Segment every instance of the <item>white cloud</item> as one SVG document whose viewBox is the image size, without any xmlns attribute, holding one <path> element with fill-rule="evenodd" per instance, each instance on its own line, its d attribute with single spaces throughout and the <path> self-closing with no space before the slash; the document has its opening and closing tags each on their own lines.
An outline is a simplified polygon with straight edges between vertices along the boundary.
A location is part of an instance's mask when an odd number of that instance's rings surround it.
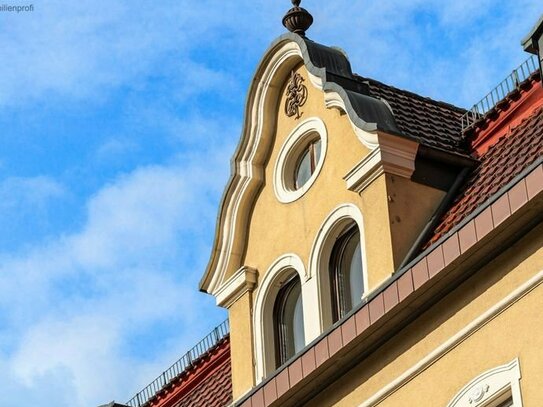
<svg viewBox="0 0 543 407">
<path fill-rule="evenodd" d="M 0 182 L 0 209 L 5 210 L 14 207 L 19 207 L 22 205 L 30 205 L 34 207 L 41 207 L 48 203 L 51 199 L 60 198 L 66 193 L 64 186 L 57 181 L 49 177 L 43 176 L 35 177 L 9 177 Z"/>
<path fill-rule="evenodd" d="M 227 84 L 230 80 L 215 63 L 205 66 L 190 54 L 197 53 L 202 46 L 210 46 L 222 36 L 218 33 L 222 27 L 230 30 L 238 40 L 245 34 L 244 29 L 256 31 L 261 27 L 253 24 L 251 18 L 241 21 L 233 18 L 239 14 L 238 4 L 214 1 L 167 0 L 158 4 L 141 1 L 81 0 L 73 3 L 60 0 L 39 0 L 34 3 L 35 12 L 15 16 L 9 13 L 0 13 L 0 33 L 6 45 L 0 49 L 0 60 L 11 62 L 0 66 L 0 105 L 15 106 L 57 96 L 75 99 L 101 99 L 111 91 L 123 85 L 138 89 L 147 78 L 155 78 L 166 75 L 179 80 L 181 95 L 193 94 L 202 86 L 205 90 L 216 84 Z M 259 8 L 245 7 L 251 13 L 262 13 L 266 7 Z"/>
<path fill-rule="evenodd" d="M 0 405 L 7 407 L 26 405 L 55 406 L 93 406 L 115 398 L 122 401 L 149 381 L 199 338 L 212 317 L 201 312 L 217 312 L 215 308 L 202 306 L 213 302 L 195 291 L 209 251 L 209 231 L 215 227 L 216 201 L 227 179 L 230 146 L 225 146 L 225 135 L 238 134 L 240 118 L 217 112 L 213 100 L 245 93 L 251 73 L 268 43 L 283 30 L 279 21 L 290 4 L 265 0 L 227 2 L 218 0 L 161 2 L 88 0 L 75 1 L 43 0 L 35 2 L 35 13 L 20 16 L 0 15 L 0 34 L 7 45 L 0 48 L 0 71 L 0 107 L 39 102 L 106 99 L 111 91 L 121 88 L 144 89 L 150 81 L 167 78 L 163 86 L 168 94 L 130 112 L 175 136 L 173 141 L 192 148 L 167 164 L 145 166 L 112 180 L 87 201 L 87 219 L 77 232 L 54 236 L 19 253 L 0 253 Z M 490 9 L 489 0 L 445 2 L 419 0 L 379 2 L 323 1 L 303 3 L 316 17 L 309 37 L 346 48 L 356 72 L 431 96 L 459 103 L 475 102 L 491 86 L 488 72 L 494 72 L 495 66 L 514 68 L 514 55 L 521 55 L 517 41 L 533 24 L 532 17 L 542 11 L 539 2 L 523 0 L 505 16 L 505 27 L 478 25 Z M 45 205 L 68 194 L 62 184 L 49 177 L 10 178 L 0 183 L 0 208 Z M 97 158 L 117 157 L 132 150 L 132 143 L 120 137 L 100 146 Z M 447 49 L 448 41 L 458 35 L 463 42 L 458 50 Z M 437 20 L 437 27 L 417 23 L 420 16 Z M 141 349 L 137 338 L 153 336 Z M 187 114 L 179 119 L 171 103 Z"/>
<path fill-rule="evenodd" d="M 203 305 L 212 303 L 197 292 L 197 283 L 202 271 L 210 245 L 201 229 L 214 227 L 214 202 L 226 180 L 227 161 L 223 149 L 209 150 L 205 161 L 184 156 L 167 166 L 147 166 L 120 177 L 90 198 L 87 205 L 87 221 L 78 233 L 58 237 L 23 253 L 0 256 L 0 316 L 4 325 L 0 330 L 0 361 L 4 361 L 0 379 L 26 389 L 17 399 L 19 404 L 24 404 L 36 395 L 48 393 L 42 386 L 56 386 L 64 380 L 63 390 L 72 397 L 67 404 L 39 404 L 58 407 L 64 405 L 85 406 L 96 405 L 114 398 L 128 397 L 156 375 L 192 345 L 219 316 L 218 311 Z M 130 344 L 141 335 L 158 337 L 150 341 L 168 346 L 149 349 Z M 0 395 L 0 405 L 6 405 L 13 396 Z"/>
</svg>

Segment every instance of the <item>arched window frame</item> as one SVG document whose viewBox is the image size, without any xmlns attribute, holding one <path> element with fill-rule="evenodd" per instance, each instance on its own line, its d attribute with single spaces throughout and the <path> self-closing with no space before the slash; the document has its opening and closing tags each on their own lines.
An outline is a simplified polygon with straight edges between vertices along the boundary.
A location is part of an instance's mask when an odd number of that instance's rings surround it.
<svg viewBox="0 0 543 407">
<path fill-rule="evenodd" d="M 286 316 L 290 316 L 287 308 L 288 302 L 292 297 L 293 293 L 296 294 L 299 288 L 299 296 L 298 300 L 302 301 L 301 294 L 301 280 L 296 273 L 287 281 L 280 288 L 274 304 L 273 327 L 274 325 L 275 353 L 276 367 L 280 366 L 285 363 L 295 352 L 295 344 L 293 349 L 288 350 L 288 343 L 291 339 L 295 343 L 295 333 L 291 331 L 288 322 L 284 320 Z M 293 318 L 296 311 L 294 307 L 292 316 Z M 302 305 L 302 324 L 303 322 L 303 303 Z M 293 350 L 294 353 L 290 354 Z M 305 342 L 305 334 L 304 339 Z"/>
<path fill-rule="evenodd" d="M 489 370 L 483 373 L 475 378 L 462 388 L 446 407 L 493 407 L 498 406 L 508 398 L 512 398 L 514 407 L 522 407 L 522 402 L 520 386 L 521 373 L 520 372 L 519 360 L 515 359 L 509 363 Z"/>
<path fill-rule="evenodd" d="M 298 255 L 290 253 L 281 256 L 275 260 L 265 273 L 255 293 L 253 320 L 255 360 L 255 375 L 256 383 L 260 382 L 268 375 L 276 370 L 276 355 L 274 335 L 274 307 L 281 287 L 296 274 L 299 276 L 301 285 L 305 344 L 309 343 L 319 335 L 318 326 L 318 316 L 312 311 L 318 308 L 316 300 L 316 295 L 312 292 L 313 288 L 308 282 L 304 263 Z"/>
<path fill-rule="evenodd" d="M 320 333 L 333 324 L 333 317 L 330 275 L 329 268 L 330 258 L 337 239 L 352 225 L 356 224 L 360 234 L 360 241 L 362 265 L 363 282 L 365 290 L 361 298 L 365 298 L 369 293 L 366 252 L 365 248 L 364 225 L 362 214 L 357 206 L 351 203 L 345 203 L 335 208 L 326 218 L 320 228 L 312 247 L 309 263 L 309 272 L 308 279 L 312 279 L 317 295 L 317 299 L 319 306 L 318 311 Z"/>
</svg>

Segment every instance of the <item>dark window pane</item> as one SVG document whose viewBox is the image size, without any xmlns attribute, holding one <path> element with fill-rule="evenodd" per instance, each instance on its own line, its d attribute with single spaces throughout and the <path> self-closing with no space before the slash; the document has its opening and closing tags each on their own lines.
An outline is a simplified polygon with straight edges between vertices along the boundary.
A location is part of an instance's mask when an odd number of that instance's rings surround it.
<svg viewBox="0 0 543 407">
<path fill-rule="evenodd" d="M 497 405 L 496 407 L 512 407 L 514 406 L 513 401 L 514 400 L 510 397 L 505 401 Z"/>
<path fill-rule="evenodd" d="M 357 239 L 351 238 L 350 245 L 352 247 L 352 252 L 349 250 L 348 254 L 346 253 L 345 261 L 349 261 L 349 287 L 351 303 L 351 309 L 358 305 L 361 301 L 363 290 L 363 283 L 362 264 L 359 235 Z"/>
<path fill-rule="evenodd" d="M 332 255 L 330 261 L 330 277 L 332 289 L 332 296 L 333 316 L 334 322 L 340 319 L 357 305 L 361 302 L 362 295 L 364 290 L 360 238 L 360 234 L 357 227 L 352 227 L 338 238 L 332 251 Z"/>
<path fill-rule="evenodd" d="M 301 292 L 301 285 L 299 277 L 295 276 L 282 287 L 278 294 L 275 306 L 274 313 L 276 349 L 276 361 L 277 367 L 283 364 L 305 346 L 305 342 L 303 318 L 303 310 Z"/>
<path fill-rule="evenodd" d="M 320 158 L 321 150 L 321 139 L 316 139 L 307 145 L 300 156 L 297 163 L 294 176 L 295 182 L 295 189 L 301 188 L 310 178 L 314 172 L 318 162 Z"/>
<path fill-rule="evenodd" d="M 311 163 L 311 158 L 309 150 L 306 150 L 300 160 L 296 171 L 295 184 L 296 189 L 300 188 L 308 181 L 312 174 Z"/>
</svg>

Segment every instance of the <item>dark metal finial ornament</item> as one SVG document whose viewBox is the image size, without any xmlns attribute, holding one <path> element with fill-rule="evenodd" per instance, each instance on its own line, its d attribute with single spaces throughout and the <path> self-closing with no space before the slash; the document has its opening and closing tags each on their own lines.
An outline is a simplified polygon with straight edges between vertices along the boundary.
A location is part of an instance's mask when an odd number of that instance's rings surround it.
<svg viewBox="0 0 543 407">
<path fill-rule="evenodd" d="M 311 26 L 313 22 L 313 18 L 311 14 L 306 10 L 300 6 L 301 0 L 291 0 L 294 7 L 290 9 L 287 13 L 283 18 L 282 23 L 289 31 L 300 35 L 305 37 L 305 31 Z"/>
</svg>

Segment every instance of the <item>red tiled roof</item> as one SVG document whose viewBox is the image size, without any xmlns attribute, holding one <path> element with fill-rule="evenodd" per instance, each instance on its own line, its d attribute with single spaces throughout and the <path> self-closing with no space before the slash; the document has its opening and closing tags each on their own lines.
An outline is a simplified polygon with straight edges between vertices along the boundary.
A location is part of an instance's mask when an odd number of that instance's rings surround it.
<svg viewBox="0 0 543 407">
<path fill-rule="evenodd" d="M 193 407 L 197 406 L 216 407 L 225 407 L 232 403 L 231 361 L 229 357 L 226 363 L 225 363 L 196 387 L 177 402 L 173 407 Z"/>
<path fill-rule="evenodd" d="M 467 130 L 464 134 L 470 145 L 470 152 L 477 157 L 484 155 L 490 146 L 495 143 L 495 140 L 509 133 L 511 128 L 518 126 L 522 121 L 533 113 L 538 108 L 543 105 L 543 88 L 541 85 L 541 75 L 539 71 L 535 71 L 523 82 L 476 122 L 472 128 Z"/>
<path fill-rule="evenodd" d="M 462 136 L 461 117 L 466 111 L 453 105 L 421 96 L 411 92 L 390 86 L 375 80 L 358 76 L 359 80 L 368 83 L 370 90 L 371 96 L 385 100 L 391 106 L 398 127 L 405 135 L 415 139 L 428 146 L 438 148 L 456 153 L 467 154 L 467 146 Z"/>
<path fill-rule="evenodd" d="M 508 183 L 523 170 L 543 155 L 543 108 L 539 108 L 515 127 L 511 129 L 509 133 L 499 139 L 481 158 L 481 162 L 468 179 L 463 189 L 443 217 L 426 247 L 436 241 L 445 234 Z"/>
<path fill-rule="evenodd" d="M 193 407 L 197 406 L 216 407 L 225 407 L 232 403 L 232 392 L 230 346 L 229 335 L 200 357 L 188 368 L 172 380 L 159 392 L 144 405 L 148 407 Z"/>
</svg>

